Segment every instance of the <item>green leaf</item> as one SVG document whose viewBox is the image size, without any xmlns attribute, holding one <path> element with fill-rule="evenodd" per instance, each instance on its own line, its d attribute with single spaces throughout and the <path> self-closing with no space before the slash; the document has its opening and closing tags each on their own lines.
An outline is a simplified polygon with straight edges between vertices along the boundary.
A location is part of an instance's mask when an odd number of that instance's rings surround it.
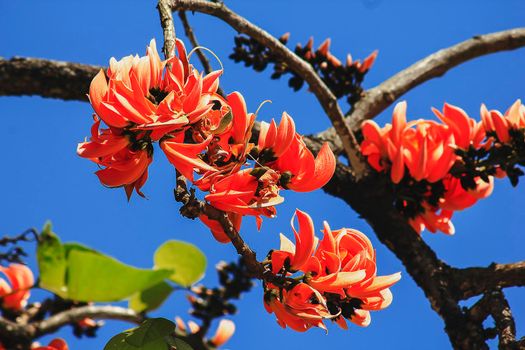
<svg viewBox="0 0 525 350">
<path fill-rule="evenodd" d="M 157 318 L 153 319 L 149 319 L 144 322 L 138 327 L 125 331 L 115 336 L 108 342 L 104 348 L 104 350 L 155 350 L 168 349 L 168 337 L 175 331 L 175 324 L 167 319 L 161 318 Z"/>
<path fill-rule="evenodd" d="M 85 249 L 74 248 L 69 252 L 67 261 L 68 265 L 67 276 L 68 298 L 79 301 L 85 301 L 106 302 L 122 300 L 129 297 L 138 292 L 149 288 L 157 284 L 170 276 L 171 270 L 156 270 L 139 269 L 122 263 L 111 257 Z"/>
<path fill-rule="evenodd" d="M 187 343 L 183 340 L 179 338 L 171 337 L 169 337 L 169 342 L 168 340 L 169 345 L 173 346 L 178 350 L 193 350 L 193 348 Z"/>
<path fill-rule="evenodd" d="M 64 298 L 67 294 L 67 290 L 65 278 L 66 270 L 66 257 L 64 248 L 58 236 L 52 232 L 52 226 L 50 222 L 47 222 L 44 227 L 40 235 L 37 250 L 37 260 L 39 268 L 40 281 L 39 286 L 50 291 Z"/>
<path fill-rule="evenodd" d="M 37 256 L 40 278 L 40 286 L 66 299 L 81 301 L 105 302 L 122 300 L 156 285 L 171 275 L 174 270 L 148 269 L 140 269 L 124 264 L 113 258 L 90 248 L 74 242 L 62 244 L 58 236 L 52 232 L 51 224 L 47 223 L 40 236 L 37 249 Z"/>
<path fill-rule="evenodd" d="M 170 240 L 160 246 L 155 253 L 154 258 L 155 269 L 160 269 L 164 268 L 174 270 L 170 278 L 174 282 L 185 287 L 190 286 L 200 280 L 204 275 L 206 267 L 206 258 L 202 251 L 192 244 L 185 242 L 174 240 Z"/>
<path fill-rule="evenodd" d="M 132 296 L 129 302 L 129 307 L 138 312 L 151 311 L 156 309 L 162 305 L 162 304 L 173 291 L 173 287 L 164 281 L 152 287 L 142 291 Z"/>
</svg>

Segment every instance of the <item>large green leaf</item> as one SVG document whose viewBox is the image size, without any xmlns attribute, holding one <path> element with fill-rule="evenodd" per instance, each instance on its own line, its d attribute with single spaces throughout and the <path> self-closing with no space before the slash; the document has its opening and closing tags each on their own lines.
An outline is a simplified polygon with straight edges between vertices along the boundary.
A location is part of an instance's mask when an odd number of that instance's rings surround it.
<svg viewBox="0 0 525 350">
<path fill-rule="evenodd" d="M 95 301 L 102 302 L 117 301 L 130 297 L 137 292 L 147 289 L 157 284 L 170 276 L 171 270 L 153 270 L 139 269 L 122 263 L 111 257 L 95 252 L 91 252 L 87 250 L 73 249 L 68 255 L 67 285 L 68 289 L 68 298 L 79 301 Z"/>
<path fill-rule="evenodd" d="M 160 270 L 140 269 L 124 264 L 113 258 L 77 243 L 61 243 L 59 237 L 51 231 L 51 225 L 47 224 L 41 234 L 37 250 L 37 257 L 40 275 L 40 286 L 64 298 L 79 301 L 105 302 L 122 300 L 158 284 L 171 275 L 172 270 Z"/>
<path fill-rule="evenodd" d="M 129 307 L 138 312 L 151 311 L 156 309 L 162 305 L 162 304 L 171 293 L 174 288 L 164 281 L 163 281 L 158 284 L 152 287 L 142 291 L 136 294 L 130 298 L 129 303 Z"/>
<path fill-rule="evenodd" d="M 47 222 L 42 230 L 37 247 L 37 258 L 40 275 L 40 287 L 49 290 L 58 295 L 64 297 L 67 295 L 66 281 L 65 280 L 67 262 L 64 248 L 58 236 L 52 232 L 52 227 L 50 222 Z"/>
<path fill-rule="evenodd" d="M 155 269 L 169 269 L 174 271 L 170 277 L 170 279 L 174 282 L 182 286 L 190 286 L 201 279 L 204 275 L 206 267 L 206 258 L 202 251 L 192 244 L 185 242 L 174 240 L 170 240 L 160 246 L 155 253 L 154 258 Z"/>
<path fill-rule="evenodd" d="M 108 342 L 104 348 L 104 350 L 168 350 L 168 337 L 175 331 L 175 324 L 167 319 L 159 318 L 146 320 L 138 327 L 125 331 L 115 336 Z"/>
</svg>

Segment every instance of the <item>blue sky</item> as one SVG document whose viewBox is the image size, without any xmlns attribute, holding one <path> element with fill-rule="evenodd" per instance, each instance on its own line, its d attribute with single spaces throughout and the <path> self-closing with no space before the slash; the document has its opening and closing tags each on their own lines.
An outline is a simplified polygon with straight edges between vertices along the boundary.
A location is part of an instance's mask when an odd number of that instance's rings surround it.
<svg viewBox="0 0 525 350">
<path fill-rule="evenodd" d="M 174 171 L 158 151 L 144 190 L 149 200 L 134 197 L 128 204 L 123 190 L 110 190 L 101 186 L 94 174 L 96 165 L 76 156 L 76 144 L 89 134 L 92 110 L 88 104 L 30 97 L 0 97 L 0 104 L 3 126 L 3 158 L 0 234 L 15 234 L 31 226 L 40 227 L 50 218 L 62 239 L 80 241 L 136 266 L 150 267 L 155 248 L 168 239 L 181 239 L 195 243 L 208 255 L 209 266 L 204 282 L 212 286 L 217 282 L 213 266 L 220 260 L 236 260 L 233 247 L 216 243 L 203 225 L 178 217 L 178 205 L 173 199 Z M 342 58 L 349 52 L 357 59 L 379 48 L 379 56 L 364 85 L 370 88 L 426 55 L 475 35 L 522 26 L 525 4 L 522 0 L 408 1 L 378 0 L 344 1 L 236 1 L 226 1 L 233 9 L 275 35 L 291 32 L 290 43 L 305 42 L 311 34 L 318 44 L 327 37 L 332 37 L 332 52 Z M 88 2 L 58 1 L 0 2 L 1 57 L 28 56 L 105 65 L 111 56 L 120 57 L 133 53 L 143 53 L 151 37 L 163 41 L 154 1 L 93 1 Z M 372 324 L 367 328 L 352 327 L 346 332 L 330 326 L 328 335 L 317 329 L 301 334 L 279 328 L 273 317 L 264 311 L 260 285 L 238 302 L 239 313 L 233 317 L 238 330 L 226 349 L 267 349 L 272 346 L 294 349 L 312 349 L 332 346 L 405 349 L 441 349 L 449 347 L 442 322 L 432 310 L 426 298 L 408 275 L 393 288 L 394 301 L 390 309 L 372 314 Z M 511 262 L 524 259 L 522 222 L 524 186 L 512 189 L 506 180 L 498 180 L 494 194 L 474 207 L 455 215 L 456 236 L 424 233 L 425 238 L 441 258 L 455 266 L 487 265 L 492 262 Z M 442 78 L 431 81 L 404 96 L 408 102 L 409 118 L 431 117 L 430 106 L 441 107 L 444 102 L 459 105 L 477 119 L 480 104 L 484 101 L 490 108 L 505 109 L 517 98 L 525 98 L 525 49 L 484 57 L 455 69 Z M 287 81 L 271 81 L 268 72 L 256 73 L 227 59 L 233 45 L 234 31 L 216 19 L 198 14 L 189 16 L 201 44 L 211 49 L 221 58 L 225 68 L 222 84 L 226 91 L 240 90 L 245 95 L 250 109 L 254 111 L 262 100 L 270 99 L 274 103 L 265 105 L 259 116 L 263 119 L 278 118 L 284 109 L 293 117 L 300 132 L 311 133 L 325 129 L 330 123 L 312 95 L 304 90 L 294 94 L 287 86 Z M 278 245 L 278 232 L 290 234 L 289 220 L 296 207 L 309 212 L 320 229 L 322 220 L 328 220 L 333 228 L 354 227 L 369 235 L 377 248 L 379 272 L 384 275 L 404 270 L 400 263 L 376 238 L 365 222 L 340 200 L 318 191 L 306 194 L 285 193 L 286 202 L 278 208 L 278 219 L 265 221 L 261 232 L 255 231 L 253 222 L 247 220 L 243 229 L 245 237 L 261 256 Z M 73 349 L 101 349 L 110 337 L 129 325 L 109 321 L 99 332 L 99 338 L 78 342 L 67 328 L 60 332 Z M 524 335 L 525 303 L 523 287 L 507 290 L 520 335 Z M 153 314 L 169 318 L 179 315 L 185 318 L 188 306 L 183 294 L 175 293 L 162 309 Z M 381 124 L 390 119 L 391 107 L 377 119 Z M 179 36 L 185 40 L 180 25 L 176 23 Z"/>
</svg>

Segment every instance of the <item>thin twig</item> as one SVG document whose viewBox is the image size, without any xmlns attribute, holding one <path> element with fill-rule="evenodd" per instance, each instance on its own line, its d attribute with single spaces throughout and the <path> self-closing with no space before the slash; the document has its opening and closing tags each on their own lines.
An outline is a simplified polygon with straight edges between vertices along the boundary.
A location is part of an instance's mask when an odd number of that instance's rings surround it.
<svg viewBox="0 0 525 350">
<path fill-rule="evenodd" d="M 90 305 L 67 310 L 59 313 L 52 316 L 47 319 L 35 324 L 30 324 L 31 327 L 34 327 L 34 333 L 33 337 L 39 337 L 43 335 L 52 333 L 64 326 L 70 324 L 80 321 L 86 318 L 112 320 L 119 320 L 140 325 L 145 320 L 144 316 L 130 309 L 121 307 L 106 305 L 101 306 L 95 305 Z"/>
<path fill-rule="evenodd" d="M 42 336 L 56 332 L 59 329 L 67 325 L 73 324 L 86 318 L 110 320 L 118 320 L 138 324 L 142 323 L 145 319 L 143 315 L 137 313 L 133 310 L 121 307 L 105 305 L 105 306 L 91 305 L 71 309 L 58 313 L 42 321 L 25 324 L 19 324 L 1 317 L 0 318 L 0 340 L 5 344 L 15 343 L 16 344 L 31 344 L 32 341 Z"/>
<path fill-rule="evenodd" d="M 177 185 L 175 191 L 175 199 L 184 205 L 180 209 L 182 216 L 192 219 L 198 218 L 201 215 L 205 215 L 211 220 L 215 220 L 219 222 L 225 233 L 231 241 L 237 252 L 243 259 L 249 271 L 257 278 L 263 278 L 264 268 L 262 264 L 257 261 L 255 252 L 245 243 L 241 236 L 237 231 L 225 212 L 219 210 L 205 202 L 197 199 L 194 192 L 187 189 L 186 180 L 181 174 L 177 172 Z"/>
<path fill-rule="evenodd" d="M 368 168 L 365 161 L 362 157 L 354 134 L 344 121 L 344 116 L 336 98 L 319 76 L 307 62 L 303 60 L 284 45 L 277 39 L 261 28 L 255 25 L 231 10 L 221 2 L 216 3 L 204 0 L 171 0 L 172 10 L 179 11 L 194 11 L 203 13 L 217 17 L 230 25 L 234 29 L 251 37 L 270 49 L 274 53 L 294 71 L 304 79 L 309 85 L 310 89 L 315 95 L 326 113 L 330 119 L 338 135 L 342 141 L 343 146 L 357 179 L 363 178 Z"/>
</svg>

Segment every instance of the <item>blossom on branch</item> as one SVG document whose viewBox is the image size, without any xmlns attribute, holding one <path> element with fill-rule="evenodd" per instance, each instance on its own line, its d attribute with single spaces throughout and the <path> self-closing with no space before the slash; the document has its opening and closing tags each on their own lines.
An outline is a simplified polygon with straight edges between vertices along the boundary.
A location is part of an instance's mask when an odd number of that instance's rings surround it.
<svg viewBox="0 0 525 350">
<path fill-rule="evenodd" d="M 471 206 L 480 199 L 488 197 L 492 193 L 494 176 L 503 173 L 497 164 L 499 159 L 489 159 L 483 164 L 483 160 L 492 150 L 493 143 L 489 133 L 500 134 L 504 139 L 508 139 L 507 125 L 519 125 L 519 111 L 524 109 L 517 103 L 507 113 L 512 116 L 513 123 L 507 123 L 497 110 L 489 112 L 482 106 L 482 122 L 470 118 L 466 112 L 460 108 L 446 103 L 442 111 L 432 109 L 441 122 L 419 119 L 407 123 L 406 114 L 406 101 L 396 104 L 391 124 L 386 124 L 382 129 L 374 121 L 365 121 L 362 126 L 363 141 L 360 148 L 371 166 L 379 172 L 387 172 L 394 185 L 395 205 L 407 218 L 414 230 L 421 233 L 425 228 L 432 232 L 440 231 L 451 235 L 455 231 L 451 219 L 454 211 L 462 210 Z"/>
<path fill-rule="evenodd" d="M 118 61 L 112 58 L 106 77 L 102 71 L 92 80 L 89 97 L 96 114 L 90 140 L 79 144 L 77 151 L 79 155 L 98 164 L 102 169 L 96 172 L 102 184 L 109 187 L 124 187 L 129 200 L 133 191 L 144 197 L 141 189 L 148 177 L 148 167 L 153 162 L 154 143 L 158 142 L 163 153 L 179 173 L 205 194 L 205 200 L 211 205 L 227 213 L 237 231 L 240 227 L 243 215 L 255 216 L 259 229 L 264 217 L 275 217 L 275 206 L 284 201 L 279 191 L 287 189 L 299 192 L 313 191 L 325 185 L 334 174 L 336 163 L 335 157 L 327 144 L 322 146 L 316 158 L 306 146 L 301 135 L 296 132 L 294 120 L 284 112 L 280 122 L 262 123 L 257 143 L 252 142 L 252 130 L 257 115 L 250 112 L 241 93 L 234 92 L 224 97 L 218 94 L 220 70 L 204 76 L 190 62 L 182 41 L 176 40 L 177 54 L 165 61 L 160 60 L 154 40 L 152 40 L 144 57 L 129 56 Z M 220 243 L 230 241 L 221 225 L 201 214 L 200 218 L 209 228 Z M 107 128 L 100 126 L 103 121 Z"/>
<path fill-rule="evenodd" d="M 296 244 L 281 234 L 281 248 L 270 253 L 272 273 L 282 277 L 289 284 L 281 285 L 270 283 L 265 284 L 265 296 L 264 300 L 267 311 L 275 313 L 279 324 L 283 327 L 287 326 L 297 331 L 305 331 L 314 326 L 326 329 L 323 320 L 332 320 L 344 329 L 348 328 L 345 319 L 361 326 L 367 326 L 370 322 L 370 311 L 384 309 L 392 302 L 392 295 L 389 288 L 401 278 L 400 273 L 384 276 L 377 276 L 376 255 L 370 240 L 362 233 L 356 230 L 344 228 L 332 231 L 326 222 L 324 223 L 323 238 L 320 242 L 315 236 L 313 223 L 309 215 L 297 209 L 291 224 Z M 300 229 L 295 228 L 293 222 L 296 215 Z M 292 278 L 296 274 L 303 274 Z"/>
</svg>

